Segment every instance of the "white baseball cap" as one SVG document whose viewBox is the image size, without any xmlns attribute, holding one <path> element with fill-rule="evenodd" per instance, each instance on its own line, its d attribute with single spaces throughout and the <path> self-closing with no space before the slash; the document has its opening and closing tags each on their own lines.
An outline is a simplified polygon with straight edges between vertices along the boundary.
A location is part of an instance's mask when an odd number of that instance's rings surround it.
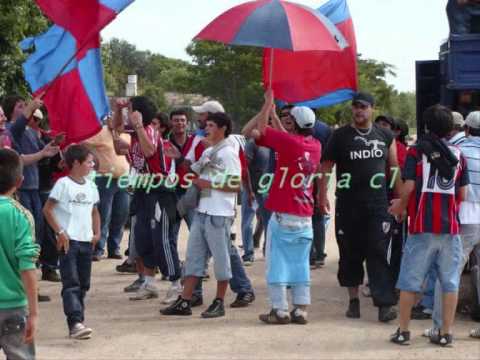
<svg viewBox="0 0 480 360">
<path fill-rule="evenodd" d="M 474 111 L 470 113 L 469 114 L 465 121 L 465 125 L 466 125 L 471 128 L 476 129 L 480 129 L 480 111 Z"/>
<path fill-rule="evenodd" d="M 43 114 L 40 109 L 36 109 L 33 114 L 33 118 L 34 117 L 38 119 L 43 120 L 44 117 Z"/>
<path fill-rule="evenodd" d="M 192 108 L 194 112 L 199 113 L 225 113 L 225 112 L 224 108 L 220 102 L 216 101 L 208 101 L 206 102 L 200 106 L 193 106 Z"/>
<path fill-rule="evenodd" d="M 462 114 L 457 112 L 452 112 L 453 119 L 454 123 L 454 125 L 461 127 L 463 127 L 465 124 L 464 118 Z"/>
<path fill-rule="evenodd" d="M 294 118 L 298 126 L 302 129 L 310 129 L 314 127 L 316 119 L 315 113 L 309 108 L 304 106 L 298 106 L 300 107 L 295 107 L 290 111 L 290 115 Z"/>
</svg>

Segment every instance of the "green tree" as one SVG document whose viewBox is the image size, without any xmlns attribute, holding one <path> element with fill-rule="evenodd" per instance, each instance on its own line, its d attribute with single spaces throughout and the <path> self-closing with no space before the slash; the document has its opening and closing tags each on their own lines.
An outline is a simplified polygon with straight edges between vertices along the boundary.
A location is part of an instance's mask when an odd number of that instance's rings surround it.
<svg viewBox="0 0 480 360">
<path fill-rule="evenodd" d="M 48 25 L 48 21 L 41 13 L 39 9 L 32 0 L 2 0 L 0 3 L 0 96 L 8 94 L 19 94 L 25 96 L 29 93 L 28 87 L 24 80 L 22 65 L 26 58 L 17 44 L 27 37 L 39 34 L 47 29 Z"/>
<path fill-rule="evenodd" d="M 193 91 L 216 99 L 222 102 L 237 124 L 243 124 L 259 111 L 263 100 L 262 73 L 262 49 L 251 47 L 234 47 L 212 42 L 193 42 L 187 48 L 187 53 L 191 56 L 193 61 L 192 72 L 190 81 Z"/>
</svg>

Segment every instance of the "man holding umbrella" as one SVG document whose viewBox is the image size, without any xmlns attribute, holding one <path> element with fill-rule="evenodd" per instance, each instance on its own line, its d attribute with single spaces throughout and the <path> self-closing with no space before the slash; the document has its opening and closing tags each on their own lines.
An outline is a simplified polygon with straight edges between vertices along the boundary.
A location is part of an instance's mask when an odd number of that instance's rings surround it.
<svg viewBox="0 0 480 360">
<path fill-rule="evenodd" d="M 273 307 L 270 313 L 260 315 L 260 320 L 268 324 L 307 323 L 307 307 L 310 303 L 310 280 L 309 257 L 313 235 L 312 220 L 314 205 L 312 176 L 316 174 L 321 155 L 321 143 L 312 136 L 316 118 L 313 111 L 306 107 L 295 107 L 290 111 L 295 123 L 291 134 L 268 126 L 268 120 L 273 108 L 273 93 L 270 88 L 265 95 L 265 103 L 260 113 L 243 130 L 252 129 L 247 134 L 255 139 L 258 145 L 270 148 L 276 152 L 277 160 L 274 178 L 266 203 L 266 208 L 273 213 L 268 225 L 266 253 L 267 268 L 266 273 L 269 297 Z M 287 285 L 291 289 L 293 301 L 293 311 L 288 314 Z"/>
</svg>

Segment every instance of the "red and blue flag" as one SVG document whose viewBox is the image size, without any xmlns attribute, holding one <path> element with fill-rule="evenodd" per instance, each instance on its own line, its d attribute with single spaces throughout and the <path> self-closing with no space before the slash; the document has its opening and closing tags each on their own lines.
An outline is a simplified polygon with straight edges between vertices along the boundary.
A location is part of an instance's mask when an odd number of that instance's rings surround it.
<svg viewBox="0 0 480 360">
<path fill-rule="evenodd" d="M 351 99 L 358 88 L 357 61 L 357 50 L 354 26 L 346 0 L 330 0 L 316 10 L 329 19 L 341 32 L 350 46 L 339 52 L 323 51 L 315 51 L 293 52 L 281 50 L 276 50 L 274 55 L 273 70 L 273 88 L 276 99 L 283 102 L 316 108 L 334 105 Z M 264 73 L 263 77 L 265 86 L 268 86 L 270 75 L 270 50 L 265 50 L 264 55 Z"/>
<path fill-rule="evenodd" d="M 100 48 L 100 31 L 109 23 L 126 7 L 135 0 L 35 0 L 43 12 L 54 24 L 48 31 L 38 36 L 25 39 L 21 44 L 22 50 L 35 49 L 23 65 L 25 77 L 35 96 L 47 90 L 43 99 L 48 111 L 51 131 L 66 133 L 66 143 L 82 141 L 94 135 L 101 129 L 102 121 L 110 111 L 109 104 L 104 84 Z"/>
</svg>

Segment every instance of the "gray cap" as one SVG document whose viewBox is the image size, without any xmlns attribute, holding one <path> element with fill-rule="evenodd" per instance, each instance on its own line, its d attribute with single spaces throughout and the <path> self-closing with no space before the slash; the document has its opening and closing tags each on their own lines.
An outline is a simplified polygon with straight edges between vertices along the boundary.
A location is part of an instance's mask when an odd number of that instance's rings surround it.
<svg viewBox="0 0 480 360">
<path fill-rule="evenodd" d="M 480 129 L 480 111 L 472 111 L 467 117 L 464 124 L 471 128 L 476 129 Z"/>
</svg>

